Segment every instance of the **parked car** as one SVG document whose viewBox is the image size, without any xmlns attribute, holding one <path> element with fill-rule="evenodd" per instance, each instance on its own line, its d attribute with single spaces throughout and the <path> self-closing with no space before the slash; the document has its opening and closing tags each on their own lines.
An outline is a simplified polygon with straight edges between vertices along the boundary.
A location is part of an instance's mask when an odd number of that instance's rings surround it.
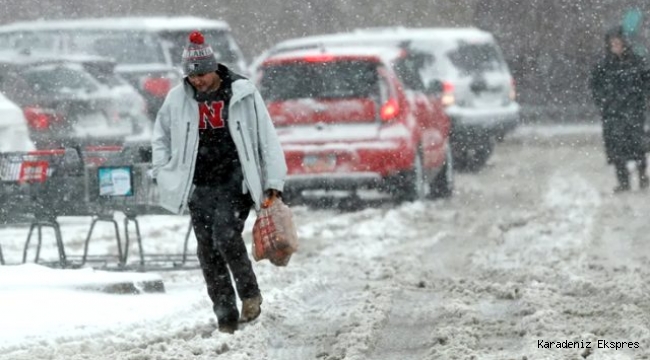
<svg viewBox="0 0 650 360">
<path fill-rule="evenodd" d="M 148 129 L 142 125 L 143 121 L 151 127 L 145 117 L 135 118 L 123 111 L 119 94 L 103 84 L 85 70 L 92 62 L 71 61 L 64 58 L 24 55 L 3 52 L 0 56 L 0 91 L 19 106 L 23 111 L 30 137 L 38 149 L 45 149 L 87 145 L 121 145 L 128 137 L 140 135 Z"/>
<path fill-rule="evenodd" d="M 454 162 L 460 169 L 475 170 L 482 168 L 492 153 L 495 143 L 517 127 L 520 108 L 516 100 L 515 83 L 498 45 L 492 34 L 475 28 L 425 28 L 419 29 L 397 28 L 363 29 L 349 33 L 315 36 L 283 41 L 264 53 L 254 62 L 253 66 L 270 56 L 284 52 L 323 46 L 352 46 L 382 44 L 399 48 L 408 54 L 410 71 L 420 75 L 419 81 L 412 76 L 412 86 L 421 86 L 431 96 L 437 98 L 452 121 L 452 138 Z"/>
<path fill-rule="evenodd" d="M 146 99 L 151 119 L 153 120 L 167 93 L 181 79 L 180 66 L 180 58 L 189 33 L 194 30 L 202 31 L 208 44 L 212 46 L 219 61 L 229 66 L 235 71 L 246 72 L 246 65 L 243 56 L 226 22 L 194 17 L 125 17 L 123 18 L 100 18 L 21 22 L 0 26 L 0 46 L 6 49 L 23 49 L 70 54 L 84 53 L 112 58 L 117 63 L 116 71 L 131 83 Z"/>
<path fill-rule="evenodd" d="M 150 141 L 153 125 L 148 116 L 148 110 L 146 101 L 134 87 L 120 75 L 115 70 L 116 64 L 113 60 L 96 56 L 82 55 L 66 55 L 64 56 L 56 56 L 57 59 L 79 64 L 110 93 L 110 97 L 113 98 L 117 105 L 118 116 L 122 119 L 126 119 L 130 121 L 133 127 L 133 133 L 125 139 L 128 141 L 139 140 Z"/>
<path fill-rule="evenodd" d="M 20 107 L 8 99 L 0 92 L 0 153 L 9 152 L 17 152 L 30 151 L 36 149 L 29 136 L 26 120 Z"/>
<path fill-rule="evenodd" d="M 414 200 L 429 197 L 451 196 L 453 187 L 452 154 L 448 143 L 449 123 L 447 116 L 437 116 L 424 93 L 407 91 L 396 74 L 394 64 L 401 63 L 404 54 L 397 49 L 380 47 L 332 47 L 326 46 L 313 49 L 287 51 L 266 58 L 256 70 L 256 80 L 278 132 L 288 165 L 289 173 L 285 188 L 290 197 L 310 189 L 340 190 L 375 189 L 391 193 L 401 200 Z"/>
</svg>

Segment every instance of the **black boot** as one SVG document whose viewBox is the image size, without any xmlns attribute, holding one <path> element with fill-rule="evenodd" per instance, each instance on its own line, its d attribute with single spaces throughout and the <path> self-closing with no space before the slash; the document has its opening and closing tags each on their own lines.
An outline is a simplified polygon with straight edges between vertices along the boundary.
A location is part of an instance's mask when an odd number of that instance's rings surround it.
<svg viewBox="0 0 650 360">
<path fill-rule="evenodd" d="M 627 168 L 627 165 L 625 161 L 615 163 L 616 174 L 618 181 L 619 185 L 614 188 L 614 193 L 618 193 L 630 190 L 629 171 Z"/>
</svg>

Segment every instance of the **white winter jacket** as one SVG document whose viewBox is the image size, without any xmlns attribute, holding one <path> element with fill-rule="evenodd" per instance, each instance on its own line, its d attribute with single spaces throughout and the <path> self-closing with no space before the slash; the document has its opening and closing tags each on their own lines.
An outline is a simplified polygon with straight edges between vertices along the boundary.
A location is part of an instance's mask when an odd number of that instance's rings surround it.
<svg viewBox="0 0 650 360">
<path fill-rule="evenodd" d="M 193 97 L 194 90 L 184 81 L 170 91 L 156 117 L 152 141 L 153 160 L 152 175 L 156 180 L 160 195 L 160 205 L 173 213 L 183 213 L 191 192 L 199 141 L 198 123 L 199 115 L 197 102 Z M 232 96 L 229 107 L 228 129 L 236 146 L 244 177 L 241 193 L 250 193 L 258 212 L 261 207 L 265 190 L 272 189 L 282 191 L 287 170 L 284 154 L 268 112 L 261 96 L 250 80 L 240 79 L 232 82 Z"/>
</svg>

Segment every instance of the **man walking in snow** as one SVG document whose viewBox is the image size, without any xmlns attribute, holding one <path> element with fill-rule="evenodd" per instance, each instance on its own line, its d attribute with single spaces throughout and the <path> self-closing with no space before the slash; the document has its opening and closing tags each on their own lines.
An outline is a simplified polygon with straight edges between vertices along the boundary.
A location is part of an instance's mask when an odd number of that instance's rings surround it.
<svg viewBox="0 0 650 360">
<path fill-rule="evenodd" d="M 242 237 L 242 232 L 251 207 L 259 210 L 264 200 L 280 196 L 287 170 L 284 155 L 263 99 L 252 83 L 217 62 L 210 46 L 205 43 L 202 33 L 193 32 L 182 55 L 182 66 L 185 76 L 184 81 L 169 92 L 156 118 L 152 142 L 153 158 L 152 174 L 159 188 L 161 206 L 175 213 L 181 213 L 188 205 L 197 242 L 197 253 L 220 331 L 232 334 L 238 327 L 238 323 L 251 321 L 260 315 L 262 299 L 255 274 Z M 231 274 L 242 303 L 241 316 L 238 311 L 235 290 L 231 281 Z"/>
</svg>

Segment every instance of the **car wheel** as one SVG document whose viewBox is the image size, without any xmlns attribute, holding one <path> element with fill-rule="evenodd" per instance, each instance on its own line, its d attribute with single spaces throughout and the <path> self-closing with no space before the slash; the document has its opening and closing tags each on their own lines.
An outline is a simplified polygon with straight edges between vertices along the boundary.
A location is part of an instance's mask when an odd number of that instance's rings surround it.
<svg viewBox="0 0 650 360">
<path fill-rule="evenodd" d="M 289 206 L 295 206 L 303 204 L 302 191 L 297 191 L 285 189 L 285 190 L 282 194 L 282 201 Z"/>
<path fill-rule="evenodd" d="M 429 197 L 433 199 L 444 198 L 448 198 L 453 195 L 454 185 L 454 167 L 452 151 L 450 146 L 448 145 L 445 152 L 445 162 L 441 170 L 432 181 L 431 185 L 431 190 Z"/>
<path fill-rule="evenodd" d="M 496 141 L 494 137 L 488 137 L 475 144 L 457 144 L 454 150 L 453 156 L 454 160 L 455 168 L 460 171 L 473 172 L 478 172 L 484 167 L 491 155 L 494 149 Z"/>
<path fill-rule="evenodd" d="M 401 201 L 415 201 L 425 199 L 427 195 L 428 185 L 425 176 L 424 166 L 421 151 L 417 150 L 415 156 L 413 163 L 413 168 L 402 176 L 400 187 L 398 190 L 398 199 Z"/>
</svg>

